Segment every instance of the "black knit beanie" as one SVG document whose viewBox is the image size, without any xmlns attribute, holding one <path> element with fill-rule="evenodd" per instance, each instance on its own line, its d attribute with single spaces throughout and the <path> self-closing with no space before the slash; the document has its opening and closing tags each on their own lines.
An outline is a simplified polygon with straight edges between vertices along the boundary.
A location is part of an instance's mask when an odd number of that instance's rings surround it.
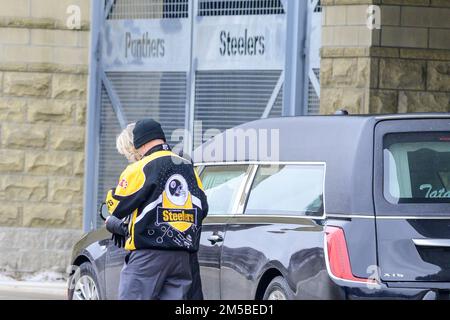
<svg viewBox="0 0 450 320">
<path fill-rule="evenodd" d="M 149 142 L 153 140 L 160 139 L 166 141 L 165 135 L 159 123 L 152 119 L 145 119 L 143 120 L 139 120 L 135 125 L 133 132 L 134 140 L 133 138 L 134 147 L 137 149 Z"/>
</svg>

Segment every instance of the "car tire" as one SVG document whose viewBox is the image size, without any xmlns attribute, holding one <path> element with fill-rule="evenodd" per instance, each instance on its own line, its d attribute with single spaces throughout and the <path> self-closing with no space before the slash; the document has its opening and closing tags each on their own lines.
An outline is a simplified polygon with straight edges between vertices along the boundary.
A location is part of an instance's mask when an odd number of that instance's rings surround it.
<svg viewBox="0 0 450 320">
<path fill-rule="evenodd" d="M 76 271 L 73 280 L 70 281 L 71 287 L 68 292 L 68 300 L 101 300 L 100 289 L 95 270 L 90 262 L 83 262 L 79 267 L 79 271 Z"/>
<path fill-rule="evenodd" d="M 264 294 L 263 299 L 264 300 L 293 300 L 294 298 L 294 294 L 290 288 L 288 284 L 284 278 L 280 276 L 277 276 L 270 282 Z"/>
</svg>

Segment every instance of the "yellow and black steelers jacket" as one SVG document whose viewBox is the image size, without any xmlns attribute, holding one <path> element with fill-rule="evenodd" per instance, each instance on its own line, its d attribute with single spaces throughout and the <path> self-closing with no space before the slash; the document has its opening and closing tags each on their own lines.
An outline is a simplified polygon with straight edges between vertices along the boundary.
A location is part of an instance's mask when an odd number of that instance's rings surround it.
<svg viewBox="0 0 450 320">
<path fill-rule="evenodd" d="M 164 144 L 153 148 L 139 161 L 128 166 L 121 175 L 117 187 L 108 192 L 106 201 L 110 214 L 120 219 L 132 215 L 129 227 L 130 236 L 126 242 L 125 249 L 130 250 L 155 248 L 153 249 L 184 250 L 195 253 L 198 249 L 202 222 L 207 214 L 208 209 L 207 200 L 200 179 L 190 161 L 180 157 L 171 151 L 168 145 Z"/>
</svg>

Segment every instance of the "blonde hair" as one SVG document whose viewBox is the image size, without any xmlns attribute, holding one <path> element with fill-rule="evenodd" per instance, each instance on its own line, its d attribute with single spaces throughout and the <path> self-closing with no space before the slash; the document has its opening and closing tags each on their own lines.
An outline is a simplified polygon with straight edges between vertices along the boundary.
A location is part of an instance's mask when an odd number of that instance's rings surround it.
<svg viewBox="0 0 450 320">
<path fill-rule="evenodd" d="M 139 161 L 142 157 L 135 148 L 133 142 L 133 131 L 136 123 L 131 123 L 117 136 L 116 143 L 116 147 L 119 153 L 125 156 L 130 163 L 134 162 Z"/>
</svg>

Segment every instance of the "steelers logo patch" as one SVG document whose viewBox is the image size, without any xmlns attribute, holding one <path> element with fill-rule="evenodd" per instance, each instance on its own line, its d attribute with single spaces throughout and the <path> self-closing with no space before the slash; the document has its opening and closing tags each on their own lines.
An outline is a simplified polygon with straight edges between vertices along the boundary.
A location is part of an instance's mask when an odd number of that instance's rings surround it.
<svg viewBox="0 0 450 320">
<path fill-rule="evenodd" d="M 189 192 L 187 183 L 184 177 L 178 174 L 174 174 L 167 181 L 165 188 L 165 192 L 169 201 L 177 206 L 182 206 L 186 204 L 188 197 Z"/>
</svg>

